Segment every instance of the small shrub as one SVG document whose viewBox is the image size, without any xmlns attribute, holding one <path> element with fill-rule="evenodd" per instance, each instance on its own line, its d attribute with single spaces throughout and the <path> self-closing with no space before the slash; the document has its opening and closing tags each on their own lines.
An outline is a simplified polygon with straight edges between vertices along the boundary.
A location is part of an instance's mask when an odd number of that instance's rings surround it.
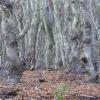
<svg viewBox="0 0 100 100">
<path fill-rule="evenodd" d="M 53 93 L 53 95 L 55 98 L 55 100 L 62 100 L 62 96 L 64 92 L 68 92 L 70 88 L 69 84 L 65 83 L 60 83 L 62 84 L 58 84 L 55 89 Z"/>
</svg>

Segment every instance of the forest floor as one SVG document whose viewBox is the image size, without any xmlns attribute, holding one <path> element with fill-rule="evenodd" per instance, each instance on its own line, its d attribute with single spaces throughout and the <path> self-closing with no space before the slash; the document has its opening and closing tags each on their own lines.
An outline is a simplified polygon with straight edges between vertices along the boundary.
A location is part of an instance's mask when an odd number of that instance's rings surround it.
<svg viewBox="0 0 100 100">
<path fill-rule="evenodd" d="M 3 85 L 3 81 L 0 81 L 0 100 L 100 100 L 100 84 L 92 83 L 85 83 L 83 82 L 87 76 L 78 74 L 70 73 L 66 73 L 62 70 L 46 71 L 48 70 L 40 70 L 36 71 L 36 70 L 34 71 L 27 71 L 23 72 L 22 79 L 21 77 L 21 82 L 15 85 L 16 86 L 11 86 Z"/>
</svg>

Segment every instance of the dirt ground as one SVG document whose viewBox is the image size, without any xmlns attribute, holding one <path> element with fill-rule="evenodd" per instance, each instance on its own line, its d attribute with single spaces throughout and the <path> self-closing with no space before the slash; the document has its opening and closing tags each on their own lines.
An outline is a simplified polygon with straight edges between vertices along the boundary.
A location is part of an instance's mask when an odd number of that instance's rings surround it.
<svg viewBox="0 0 100 100">
<path fill-rule="evenodd" d="M 62 70 L 49 71 L 45 70 L 40 70 L 36 71 L 25 71 L 22 76 L 21 80 L 22 81 L 14 86 L 10 86 L 4 85 L 3 81 L 4 80 L 0 81 L 0 100 L 61 100 L 59 99 L 55 99 L 54 95 L 54 91 L 58 88 L 56 87 L 60 85 L 58 84 L 67 84 L 68 86 L 68 90 L 66 90 L 61 94 L 62 98 L 62 100 L 100 100 L 100 84 L 92 83 L 84 83 L 84 81 L 86 77 L 85 75 L 76 74 L 72 73 L 66 73 Z"/>
</svg>

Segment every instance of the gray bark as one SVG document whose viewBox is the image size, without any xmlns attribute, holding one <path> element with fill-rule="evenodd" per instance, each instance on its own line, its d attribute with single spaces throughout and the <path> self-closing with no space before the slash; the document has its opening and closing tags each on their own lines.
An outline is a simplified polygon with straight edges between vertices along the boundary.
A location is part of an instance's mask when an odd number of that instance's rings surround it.
<svg viewBox="0 0 100 100">
<path fill-rule="evenodd" d="M 98 74 L 100 70 L 100 46 L 99 48 L 100 42 L 99 25 L 100 23 L 96 22 L 100 19 L 95 15 L 97 14 L 96 9 L 96 4 L 97 3 L 92 0 L 27 0 L 27 2 L 23 0 L 14 0 L 16 1 L 12 3 L 15 5 L 13 10 L 11 13 L 11 8 L 7 8 L 6 3 L 3 4 L 4 10 L 3 8 L 2 17 L 2 32 L 4 36 L 5 45 L 6 49 L 7 58 L 9 62 L 8 63 L 14 68 L 13 66 L 14 62 L 17 67 L 18 67 L 18 63 L 19 65 L 22 58 L 22 60 L 24 59 L 26 64 L 30 69 L 39 68 L 44 68 L 48 69 L 51 68 L 55 69 L 60 68 L 65 68 L 67 72 L 84 72 L 84 70 L 88 71 L 88 76 L 89 76 L 88 80 L 91 80 L 97 77 L 96 71 Z M 2 51 L 1 47 L 0 50 Z M 5 53 L 4 50 L 3 53 Z"/>
<path fill-rule="evenodd" d="M 7 9 L 9 8 L 6 8 L 8 6 L 5 6 L 5 8 L 3 6 L 2 11 L 2 26 L 1 24 L 2 28 L 2 32 L 4 36 L 4 40 L 6 44 L 5 43 L 6 47 L 6 51 L 7 57 L 6 66 L 8 66 L 10 70 L 8 76 L 8 82 L 16 83 L 18 80 L 17 78 L 19 77 L 14 76 L 18 74 L 21 68 L 20 67 L 20 62 L 18 54 L 18 40 L 25 36 L 26 32 L 27 32 L 29 27 L 30 27 L 31 20 L 31 16 L 30 11 L 31 13 L 31 9 L 30 6 L 31 8 L 30 2 L 31 1 L 27 0 L 27 4 L 28 10 L 27 8 L 28 13 L 27 20 L 26 19 L 26 24 L 23 29 L 22 29 L 18 35 L 18 36 L 13 32 L 16 31 L 12 29 L 16 28 L 16 22 L 17 22 L 15 18 L 15 14 L 14 13 L 13 8 Z"/>
</svg>

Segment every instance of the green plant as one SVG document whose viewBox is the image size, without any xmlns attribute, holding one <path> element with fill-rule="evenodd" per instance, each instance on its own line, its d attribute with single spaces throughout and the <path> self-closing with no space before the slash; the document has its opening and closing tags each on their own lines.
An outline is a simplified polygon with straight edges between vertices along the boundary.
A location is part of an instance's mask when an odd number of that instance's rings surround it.
<svg viewBox="0 0 100 100">
<path fill-rule="evenodd" d="M 61 83 L 57 85 L 53 92 L 53 96 L 55 97 L 55 100 L 62 100 L 62 96 L 64 92 L 68 92 L 70 88 L 69 84 L 65 83 Z"/>
</svg>

